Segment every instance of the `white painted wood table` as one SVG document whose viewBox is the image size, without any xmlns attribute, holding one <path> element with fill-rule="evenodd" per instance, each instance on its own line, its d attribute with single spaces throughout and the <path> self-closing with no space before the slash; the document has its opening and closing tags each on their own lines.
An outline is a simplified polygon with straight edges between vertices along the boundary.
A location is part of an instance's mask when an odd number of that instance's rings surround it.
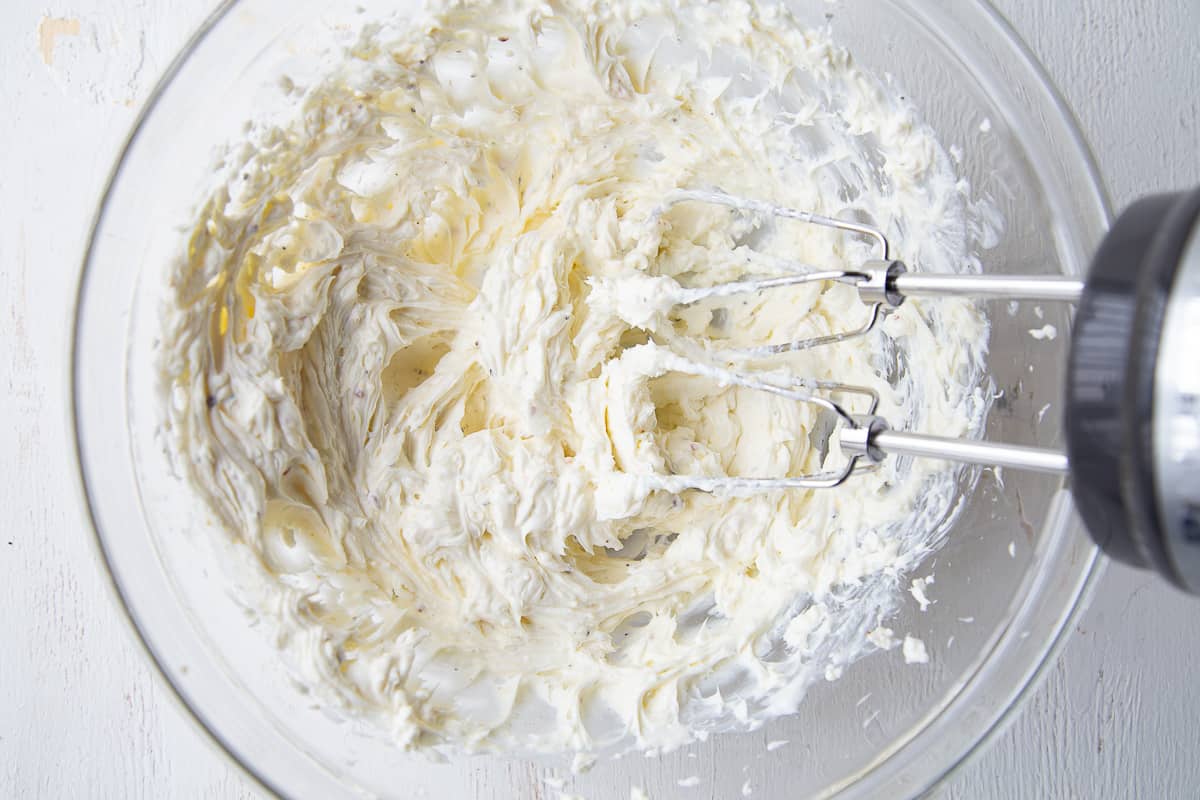
<svg viewBox="0 0 1200 800">
<path fill-rule="evenodd" d="M 110 595 L 75 494 L 67 426 L 65 382 L 70 309 L 85 234 L 100 188 L 138 106 L 169 59 L 215 5 L 215 0 L 3 0 L 0 9 L 0 419 L 0 797 L 250 797 L 260 791 L 191 724 L 143 659 Z M 1200 777 L 1200 698 L 1193 681 L 1200 658 L 1200 605 L 1131 570 L 1110 566 L 1057 665 L 1004 735 L 940 792 L 950 798 L 1179 798 L 1196 796 Z M 1033 47 L 1074 108 L 1094 149 L 1117 206 L 1144 192 L 1200 183 L 1200 1 L 1192 0 L 999 0 L 998 4 Z"/>
</svg>

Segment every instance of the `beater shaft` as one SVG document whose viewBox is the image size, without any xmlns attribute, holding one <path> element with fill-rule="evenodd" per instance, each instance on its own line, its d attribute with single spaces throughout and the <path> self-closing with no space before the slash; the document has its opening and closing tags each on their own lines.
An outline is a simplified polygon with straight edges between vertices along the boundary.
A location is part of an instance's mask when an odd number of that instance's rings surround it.
<svg viewBox="0 0 1200 800">
<path fill-rule="evenodd" d="M 908 272 L 891 277 L 892 286 L 902 295 L 910 297 L 929 296 L 954 296 L 984 299 L 1037 300 L 1077 303 L 1082 295 L 1084 284 L 1082 280 L 1065 276 L 1043 275 L 1016 276 L 991 274 L 986 275 L 916 273 Z"/>
<path fill-rule="evenodd" d="M 871 434 L 868 451 L 860 454 L 870 459 L 872 450 L 885 455 L 902 455 L 943 459 L 966 464 L 1000 467 L 1056 474 L 1067 474 L 1069 470 L 1068 457 L 1063 453 L 1048 449 L 992 442 L 966 440 L 889 430 L 884 430 Z M 842 441 L 843 450 L 848 450 L 847 442 Z"/>
</svg>

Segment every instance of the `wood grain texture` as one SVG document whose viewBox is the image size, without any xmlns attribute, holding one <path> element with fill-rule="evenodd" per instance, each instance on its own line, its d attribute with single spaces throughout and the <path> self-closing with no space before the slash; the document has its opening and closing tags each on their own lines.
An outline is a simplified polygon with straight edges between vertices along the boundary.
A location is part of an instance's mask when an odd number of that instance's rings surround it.
<svg viewBox="0 0 1200 800">
<path fill-rule="evenodd" d="M 151 672 L 115 608 L 74 492 L 64 390 L 71 298 L 93 205 L 118 147 L 153 80 L 214 4 L 211 0 L 14 0 L 0 5 L 0 238 L 0 381 L 0 453 L 0 609 L 0 797 L 252 797 L 259 792 L 188 720 Z M 1191 671 L 1200 660 L 1200 620 L 1195 604 L 1140 573 L 1110 567 L 1057 665 L 1003 735 L 938 793 L 949 798 L 1051 797 L 1056 798 L 1191 797 L 1200 775 L 1198 715 L 1200 700 L 1192 690 Z M 1200 62 L 1193 49 L 1200 18 L 1197 0 L 996 0 L 1038 54 L 1080 118 L 1119 206 L 1145 191 L 1200 183 Z M 756 787 L 753 797 L 787 796 L 784 782 Z M 505 786 L 480 786 L 480 797 L 511 797 Z M 647 786 L 653 798 L 685 795 L 675 787 Z M 532 786 L 534 774 L 518 769 L 513 784 Z M 536 795 L 554 798 L 558 793 L 541 787 Z"/>
<path fill-rule="evenodd" d="M 210 8 L 210 1 L 82 0 L 46 9 L 40 3 L 10 2 L 0 5 L 0 172 L 0 297 L 4 298 L 0 331 L 0 409 L 0 510 L 0 643 L 0 796 L 59 798 L 112 797 L 132 798 L 252 796 L 248 783 L 183 717 L 155 679 L 116 609 L 77 502 L 67 427 L 65 377 L 71 306 L 84 240 L 101 186 L 142 98 L 171 56 Z"/>
</svg>

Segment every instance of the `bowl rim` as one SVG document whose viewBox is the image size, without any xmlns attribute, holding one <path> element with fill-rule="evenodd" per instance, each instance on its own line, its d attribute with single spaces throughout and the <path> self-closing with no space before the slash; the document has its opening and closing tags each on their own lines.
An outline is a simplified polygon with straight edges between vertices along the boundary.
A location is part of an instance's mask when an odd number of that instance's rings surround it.
<svg viewBox="0 0 1200 800">
<path fill-rule="evenodd" d="M 1004 707 L 987 728 L 956 760 L 948 764 L 940 776 L 924 785 L 914 796 L 925 795 L 959 774 L 984 754 L 1017 719 L 1018 714 L 1057 664 L 1075 626 L 1089 606 L 1097 586 L 1107 567 L 1109 561 L 1089 538 L 1086 554 L 1087 562 L 1077 586 L 1074 601 L 1031 669 L 1025 681 L 1008 705 Z M 1099 167 L 1095 153 L 1084 133 L 1079 118 L 1033 49 L 1007 18 L 988 0 L 975 0 L 975 5 L 996 31 L 1018 54 L 1039 84 L 1045 99 L 1059 116 L 1071 145 L 1078 151 L 1085 172 L 1096 194 L 1104 229 L 1110 228 L 1114 219 L 1113 206 L 1109 188 Z M 1078 513 L 1072 505 L 1071 516 L 1078 520 Z"/>
<path fill-rule="evenodd" d="M 148 93 L 120 146 L 105 179 L 84 240 L 84 249 L 70 309 L 71 335 L 67 337 L 66 386 L 69 395 L 65 404 L 76 499 L 91 530 L 92 554 L 101 569 L 103 579 L 120 609 L 127 636 L 140 647 L 174 704 L 214 752 L 223 753 L 240 772 L 265 791 L 284 798 L 288 795 L 255 768 L 220 732 L 194 700 L 173 679 L 115 573 L 106 540 L 101 531 L 84 461 L 84 434 L 80 421 L 81 400 L 78 390 L 80 366 L 81 312 L 99 233 L 105 220 L 112 192 L 145 123 L 185 63 L 208 34 L 240 4 L 242 0 L 221 0 L 179 48 Z M 922 796 L 949 780 L 978 758 L 1008 728 L 1058 659 L 1076 622 L 1088 606 L 1107 561 L 1089 541 L 1072 603 L 1038 657 L 1031 662 L 1023 684 L 975 741 L 927 781 L 913 787 L 912 797 Z M 971 0 L 971 5 L 1021 60 L 1037 83 L 1045 102 L 1053 109 L 1095 193 L 1105 228 L 1111 225 L 1113 214 L 1109 190 L 1076 115 L 1030 46 L 990 0 Z M 834 797 L 854 787 L 865 773 L 896 754 L 888 750 L 861 771 L 830 789 Z M 952 703 L 933 715 L 935 719 L 951 707 Z M 921 725 L 922 731 L 932 720 L 927 718 Z"/>
</svg>

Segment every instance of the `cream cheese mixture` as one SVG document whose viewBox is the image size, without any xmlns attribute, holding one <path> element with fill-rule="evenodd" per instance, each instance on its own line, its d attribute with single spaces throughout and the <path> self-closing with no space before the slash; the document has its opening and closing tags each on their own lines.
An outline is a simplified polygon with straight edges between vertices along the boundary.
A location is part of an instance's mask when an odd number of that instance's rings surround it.
<svg viewBox="0 0 1200 800">
<path fill-rule="evenodd" d="M 938 543 L 955 495 L 957 471 L 939 462 L 896 459 L 836 490 L 729 495 L 667 490 L 664 475 L 774 477 L 821 472 L 828 421 L 809 406 L 674 369 L 680 354 L 720 368 L 848 382 L 879 391 L 881 413 L 898 425 L 950 436 L 972 434 L 983 416 L 987 322 L 968 301 L 909 302 L 868 338 L 757 362 L 730 364 L 728 349 L 816 336 L 862 326 L 867 313 L 852 287 L 826 283 L 673 307 L 678 291 L 806 265 L 837 269 L 874 257 L 870 242 L 804 223 L 767 221 L 700 201 L 660 207 L 673 190 L 718 190 L 833 216 L 869 220 L 887 230 L 912 269 L 978 270 L 977 251 L 996 232 L 941 146 L 897 88 L 864 72 L 824 32 L 804 29 L 785 10 L 751 2 L 436 2 L 420 19 L 368 26 L 322 82 L 296 94 L 297 118 L 281 126 L 259 125 L 227 155 L 222 181 L 203 205 L 171 280 L 162 358 L 168 444 L 177 466 L 240 549 L 261 565 L 255 611 L 275 632 L 290 669 L 308 690 L 410 748 L 568 753 L 668 747 L 793 711 L 814 680 L 835 679 L 854 658 L 895 642 L 878 631 L 905 594 L 910 572 Z"/>
</svg>

